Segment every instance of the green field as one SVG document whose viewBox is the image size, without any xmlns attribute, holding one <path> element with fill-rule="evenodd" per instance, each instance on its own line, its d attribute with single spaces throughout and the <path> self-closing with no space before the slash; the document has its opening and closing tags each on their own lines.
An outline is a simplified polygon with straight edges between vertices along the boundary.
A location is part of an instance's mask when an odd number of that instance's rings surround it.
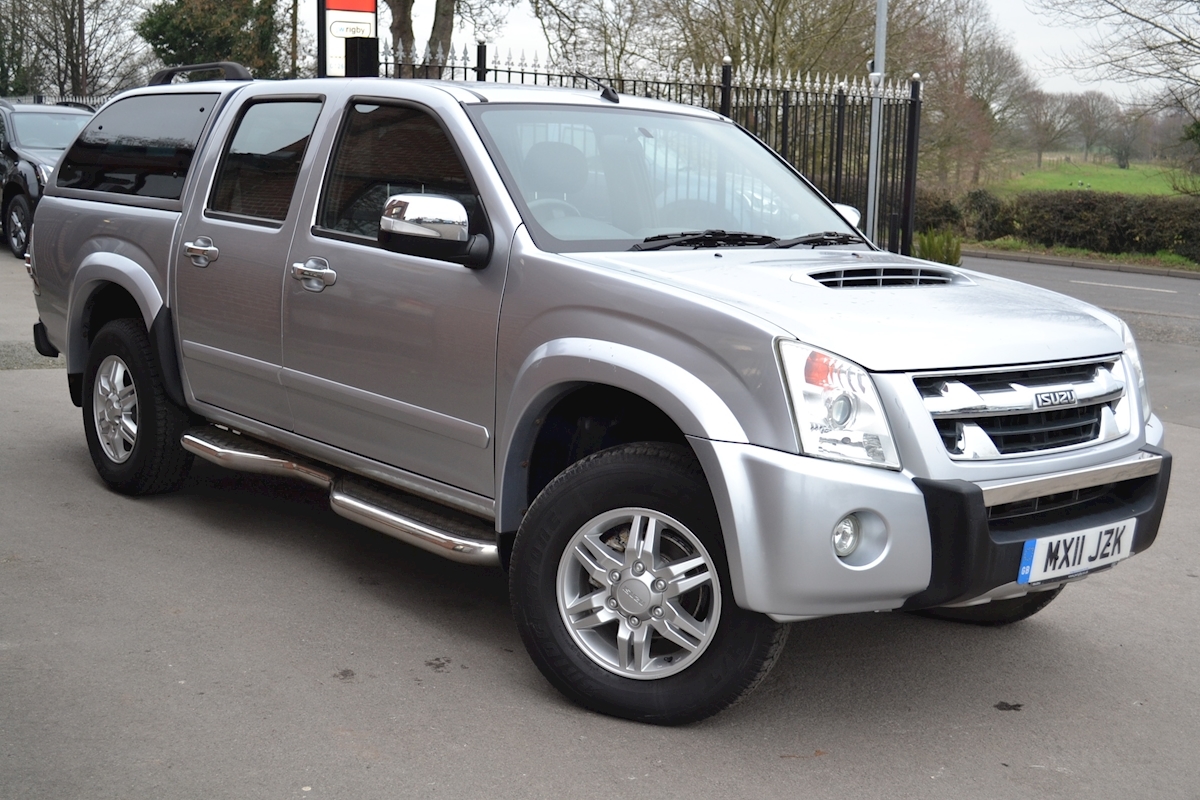
<svg viewBox="0 0 1200 800">
<path fill-rule="evenodd" d="M 1073 161 L 1069 163 L 1060 162 L 1044 166 L 1041 170 L 1031 168 L 1014 178 L 990 187 L 995 193 L 1005 196 L 1025 191 L 1062 190 L 1074 189 L 1135 194 L 1173 194 L 1172 189 L 1163 169 L 1158 166 L 1132 163 L 1128 169 L 1120 169 L 1113 163 L 1098 164 Z"/>
</svg>

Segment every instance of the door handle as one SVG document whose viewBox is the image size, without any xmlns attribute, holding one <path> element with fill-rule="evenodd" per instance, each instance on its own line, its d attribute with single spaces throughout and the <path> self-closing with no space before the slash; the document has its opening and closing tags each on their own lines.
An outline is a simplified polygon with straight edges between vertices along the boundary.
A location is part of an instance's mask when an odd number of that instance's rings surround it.
<svg viewBox="0 0 1200 800">
<path fill-rule="evenodd" d="M 219 250 L 208 236 L 200 236 L 193 242 L 184 242 L 185 255 L 189 257 L 194 266 L 202 268 L 206 267 L 213 261 L 217 260 L 219 256 Z"/>
<path fill-rule="evenodd" d="M 330 269 L 327 260 L 314 256 L 303 263 L 292 263 L 292 277 L 300 282 L 307 291 L 320 292 L 326 287 L 332 285 L 336 282 L 337 274 L 334 270 Z"/>
</svg>

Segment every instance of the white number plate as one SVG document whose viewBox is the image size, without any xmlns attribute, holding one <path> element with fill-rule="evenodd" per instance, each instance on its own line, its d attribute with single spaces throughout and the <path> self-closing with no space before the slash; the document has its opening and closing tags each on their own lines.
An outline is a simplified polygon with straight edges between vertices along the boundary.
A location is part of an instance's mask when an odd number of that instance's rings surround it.
<svg viewBox="0 0 1200 800">
<path fill-rule="evenodd" d="M 1022 560 L 1017 580 L 1021 584 L 1036 584 L 1052 579 L 1072 576 L 1112 564 L 1131 555 L 1136 518 L 1124 521 L 1075 532 L 1025 542 Z"/>
</svg>

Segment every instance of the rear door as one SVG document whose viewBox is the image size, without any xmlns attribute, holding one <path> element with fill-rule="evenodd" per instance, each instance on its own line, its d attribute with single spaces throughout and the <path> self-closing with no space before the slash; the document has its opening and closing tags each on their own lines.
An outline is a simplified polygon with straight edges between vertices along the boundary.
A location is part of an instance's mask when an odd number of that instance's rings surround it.
<svg viewBox="0 0 1200 800">
<path fill-rule="evenodd" d="M 325 101 L 321 95 L 281 95 L 278 85 L 260 84 L 245 89 L 237 112 L 228 111 L 213 134 L 220 147 L 210 147 L 199 178 L 198 195 L 186 204 L 177 256 L 175 306 L 186 380 L 195 399 L 290 431 L 293 425 L 286 392 L 282 384 L 281 297 L 290 244 L 297 225 L 299 199 L 311 154 L 308 145 Z"/>
<path fill-rule="evenodd" d="M 346 104 L 320 192 L 306 217 L 315 223 L 297 230 L 291 262 L 329 271 L 326 281 L 285 280 L 283 371 L 298 434 L 489 497 L 494 494 L 493 439 L 497 327 L 506 266 L 506 246 L 496 244 L 473 179 L 455 141 L 471 135 L 452 125 L 469 125 L 458 106 L 435 107 L 441 92 L 406 84 L 404 92 L 429 104 L 363 96 L 351 98 Z M 472 232 L 486 232 L 494 239 L 492 262 L 482 269 L 386 250 L 376 242 L 385 199 L 400 193 L 423 193 L 453 197 L 469 208 Z"/>
</svg>

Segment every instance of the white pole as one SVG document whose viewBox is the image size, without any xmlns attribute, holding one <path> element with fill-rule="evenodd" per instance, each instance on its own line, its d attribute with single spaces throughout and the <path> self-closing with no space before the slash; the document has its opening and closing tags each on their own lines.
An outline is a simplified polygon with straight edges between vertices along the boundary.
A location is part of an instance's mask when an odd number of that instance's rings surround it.
<svg viewBox="0 0 1200 800">
<path fill-rule="evenodd" d="M 872 113 L 870 131 L 866 220 L 865 231 L 872 240 L 877 240 L 879 208 L 878 198 L 879 190 L 883 76 L 885 72 L 887 21 L 887 0 L 877 0 L 875 51 L 874 67 L 870 75 L 872 91 Z"/>
</svg>

